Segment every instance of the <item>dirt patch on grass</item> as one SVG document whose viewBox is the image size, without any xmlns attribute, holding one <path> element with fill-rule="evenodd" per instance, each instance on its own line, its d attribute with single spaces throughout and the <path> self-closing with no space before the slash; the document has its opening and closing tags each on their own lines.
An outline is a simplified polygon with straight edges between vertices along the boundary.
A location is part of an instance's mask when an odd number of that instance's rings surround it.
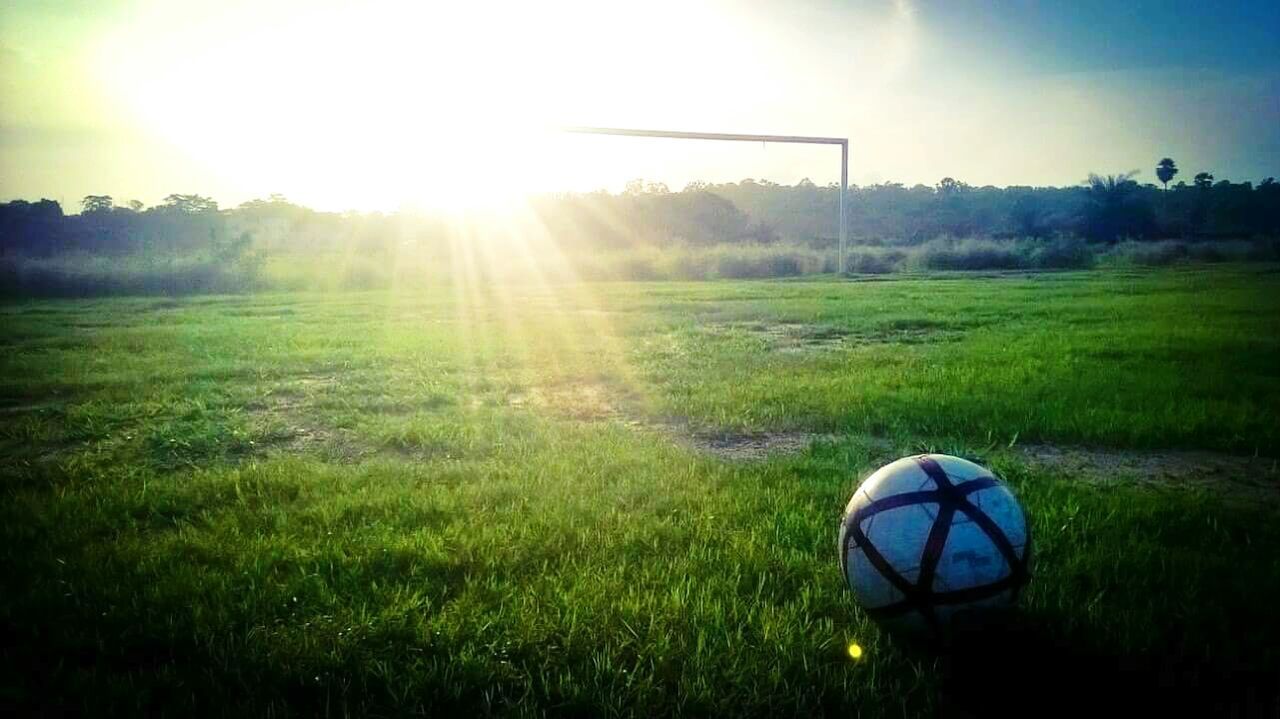
<svg viewBox="0 0 1280 719">
<path fill-rule="evenodd" d="M 764 341 L 770 351 L 792 354 L 830 351 L 862 345 L 895 343 L 914 344 L 956 340 L 961 332 L 948 324 L 925 320 L 900 320 L 870 328 L 852 329 L 823 324 L 796 322 L 736 322 L 712 324 L 704 328 L 705 333 L 718 337 L 745 336 Z"/>
<path fill-rule="evenodd" d="M 1031 465 L 1065 475 L 1071 478 L 1102 484 L 1123 482 L 1200 489 L 1229 487 L 1233 493 L 1280 501 L 1280 463 L 1277 459 L 1192 450 L 1138 451 L 1033 444 L 1014 447 L 1015 454 Z"/>
<path fill-rule="evenodd" d="M 17 402 L 10 404 L 6 400 L 0 399 L 0 415 L 14 415 L 39 412 L 59 409 L 64 405 L 56 402 Z"/>
<path fill-rule="evenodd" d="M 358 462 L 378 451 L 376 447 L 362 440 L 351 430 L 329 426 L 316 421 L 316 413 L 306 411 L 309 396 L 318 388 L 337 384 L 337 378 L 325 375 L 309 375 L 295 379 L 246 407 L 249 417 L 259 430 L 252 454 L 284 453 L 318 455 L 327 461 L 350 463 Z"/>
<path fill-rule="evenodd" d="M 838 349 L 844 345 L 845 339 L 849 332 L 841 328 L 826 325 L 798 323 L 735 322 L 710 324 L 703 329 L 709 334 L 719 337 L 730 337 L 734 335 L 742 335 L 765 342 L 771 350 L 789 353 L 795 353 Z"/>
<path fill-rule="evenodd" d="M 663 430 L 679 442 L 700 452 L 731 461 L 761 461 L 772 455 L 798 453 L 807 449 L 815 440 L 832 439 L 832 435 L 804 432 L 714 433 L 690 433 L 675 425 L 666 425 Z"/>
<path fill-rule="evenodd" d="M 832 442 L 850 440 L 862 445 L 870 453 L 870 463 L 875 466 L 886 464 L 907 453 L 885 438 L 864 434 L 845 434 L 816 432 L 799 430 L 783 431 L 749 432 L 699 431 L 677 422 L 659 425 L 658 430 L 677 443 L 702 453 L 728 461 L 762 461 L 771 457 L 797 454 L 807 451 L 816 442 Z"/>
<path fill-rule="evenodd" d="M 864 332 L 860 336 L 869 341 L 892 342 L 913 342 L 956 339 L 962 329 L 973 327 L 978 323 L 961 324 L 949 321 L 942 321 L 923 318 L 903 318 L 880 323 L 868 332 Z"/>
<path fill-rule="evenodd" d="M 286 307 L 262 307 L 258 308 L 234 309 L 224 310 L 221 314 L 224 316 L 233 317 L 256 318 L 280 318 L 292 316 L 297 314 L 296 310 Z"/>
<path fill-rule="evenodd" d="M 287 422 L 281 427 L 274 430 L 271 437 L 261 449 L 266 453 L 276 451 L 288 454 L 302 454 L 317 455 L 326 461 L 342 463 L 356 463 L 378 452 L 378 449 L 359 438 L 349 430 L 291 423 Z"/>
<path fill-rule="evenodd" d="M 631 415 L 622 409 L 626 399 L 625 394 L 601 382 L 580 382 L 545 386 L 531 387 L 509 394 L 506 399 L 506 404 L 512 407 L 527 408 L 581 421 L 596 421 L 617 420 L 626 423 L 632 422 Z"/>
<path fill-rule="evenodd" d="M 529 388 L 507 395 L 507 406 L 521 408 L 580 422 L 612 422 L 636 431 L 657 434 L 675 443 L 705 454 L 733 461 L 759 461 L 772 455 L 797 453 L 806 450 L 815 440 L 832 439 L 834 435 L 802 431 L 746 432 L 709 431 L 695 428 L 682 419 L 650 417 L 640 409 L 640 399 L 635 393 L 621 390 L 603 382 L 590 381 Z"/>
</svg>

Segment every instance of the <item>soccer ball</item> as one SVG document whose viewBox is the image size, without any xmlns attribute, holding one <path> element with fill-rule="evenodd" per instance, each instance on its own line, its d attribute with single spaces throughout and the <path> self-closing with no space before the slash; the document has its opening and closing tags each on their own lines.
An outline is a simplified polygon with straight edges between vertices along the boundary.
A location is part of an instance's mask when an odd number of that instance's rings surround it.
<svg viewBox="0 0 1280 719">
<path fill-rule="evenodd" d="M 928 454 L 904 458 L 882 467 L 861 483 L 848 505 L 840 533 L 841 564 L 846 580 L 866 613 L 890 630 L 918 637 L 944 638 L 958 616 L 969 610 L 1011 607 L 1029 576 L 1030 534 L 1024 511 L 1014 496 L 990 471 L 972 462 L 948 455 Z"/>
</svg>

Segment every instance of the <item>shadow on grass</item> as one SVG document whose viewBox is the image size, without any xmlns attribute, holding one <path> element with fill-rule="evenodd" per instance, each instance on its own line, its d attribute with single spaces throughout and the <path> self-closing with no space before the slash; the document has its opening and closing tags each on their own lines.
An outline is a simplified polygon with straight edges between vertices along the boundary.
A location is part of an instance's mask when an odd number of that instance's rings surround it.
<svg viewBox="0 0 1280 719">
<path fill-rule="evenodd" d="M 938 703 L 941 717 L 1107 716 L 1280 716 L 1280 670 L 1267 671 L 1195 655 L 1178 641 L 1179 632 L 1173 627 L 1162 636 L 1164 645 L 1134 653 L 1116 653 L 1102 647 L 1106 640 L 1074 639 L 1053 632 L 1054 617 L 1019 613 L 974 617 L 957 632 L 949 647 L 941 652 Z"/>
<path fill-rule="evenodd" d="M 437 681 L 438 693 L 423 693 L 406 678 L 415 666 L 419 671 L 449 664 L 458 647 L 437 638 L 425 637 L 410 624 L 392 624 L 357 632 L 358 639 L 346 646 L 318 635 L 358 621 L 358 617 L 315 613 L 299 618 L 286 609 L 225 623 L 211 632 L 174 605 L 153 604 L 138 612 L 99 613 L 100 608 L 126 605 L 130 587 L 139 587 L 147 580 L 137 576 L 117 585 L 97 578 L 80 598 L 48 596 L 14 607 L 0 605 L 0 715 L 7 716 L 268 716 L 314 716 L 436 711 L 446 717 L 490 702 L 495 678 L 477 674 L 472 666 L 453 670 L 461 689 Z M 418 589 L 406 582 L 408 555 L 402 552 L 369 563 L 351 585 L 381 585 L 393 592 Z M 464 563 L 437 562 L 425 570 L 433 579 L 433 600 L 439 605 L 454 597 L 473 568 Z M 276 607 L 288 607 L 287 596 L 302 589 L 287 588 L 275 591 Z M 263 638 L 277 636 L 276 647 L 265 647 Z M 305 637 L 302 628 L 314 626 L 318 636 Z"/>
</svg>

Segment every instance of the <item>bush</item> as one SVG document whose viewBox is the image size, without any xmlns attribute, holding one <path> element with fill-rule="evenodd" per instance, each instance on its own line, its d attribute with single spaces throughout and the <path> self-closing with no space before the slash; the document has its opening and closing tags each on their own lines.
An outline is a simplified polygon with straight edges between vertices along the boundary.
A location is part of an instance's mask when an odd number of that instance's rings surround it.
<svg viewBox="0 0 1280 719">
<path fill-rule="evenodd" d="M 615 274 L 618 279 L 638 281 L 649 281 L 663 279 L 656 268 L 652 259 L 644 256 L 625 257 L 619 265 L 618 270 Z"/>
<path fill-rule="evenodd" d="M 725 278 L 742 279 L 798 276 L 802 273 L 802 264 L 799 258 L 784 250 L 764 253 L 745 252 L 741 253 L 723 252 L 717 258 L 715 265 L 716 276 Z"/>
<path fill-rule="evenodd" d="M 646 279 L 698 280 L 719 278 L 754 279 L 796 276 L 834 270 L 834 258 L 827 258 L 824 253 L 796 245 L 772 246 L 723 244 L 710 247 L 675 247 L 651 251 L 652 275 Z"/>
<path fill-rule="evenodd" d="M 347 290 L 363 290 L 382 289 L 390 286 L 391 282 L 390 272 L 388 268 L 371 260 L 359 258 L 351 258 L 339 277 L 339 288 Z"/>
<path fill-rule="evenodd" d="M 845 259 L 846 271 L 851 273 L 872 274 L 883 274 L 897 272 L 903 269 L 907 256 L 905 251 L 897 249 L 888 249 L 877 247 L 860 246 L 847 249 Z"/>
<path fill-rule="evenodd" d="M 11 258 L 0 264 L 0 295 L 30 297 L 83 297 L 113 295 L 174 295 L 246 292 L 261 288 L 258 263 L 233 261 L 221 256 L 159 257 L 151 255 L 108 256 L 77 253 L 44 258 Z"/>
<path fill-rule="evenodd" d="M 733 244 L 657 247 L 642 245 L 602 253 L 585 250 L 542 252 L 517 256 L 473 249 L 470 258 L 432 251 L 377 254 L 276 255 L 265 259 L 247 249 L 247 240 L 219 252 L 188 256 L 147 254 L 115 255 L 80 253 L 40 257 L 0 258 L 0 295 L 13 297 L 238 293 L 259 290 L 359 290 L 422 287 L 439 282 L 505 283 L 526 281 L 768 279 L 837 272 L 837 249 L 833 246 Z M 1088 269 L 1101 260 L 1113 265 L 1160 266 L 1183 262 L 1280 261 L 1280 242 L 1272 240 L 1121 242 L 1104 251 L 1080 238 L 1061 237 L 1050 240 L 937 239 L 918 245 L 860 242 L 846 249 L 844 270 L 853 274 L 883 274 L 914 270 Z"/>
<path fill-rule="evenodd" d="M 1203 262 L 1231 262 L 1268 261 L 1278 259 L 1277 250 L 1280 246 L 1274 242 L 1263 240 L 1250 241 L 1238 240 L 1236 241 L 1209 241 L 1189 243 L 1186 248 L 1187 256 L 1193 260 Z"/>
<path fill-rule="evenodd" d="M 1088 269 L 1095 266 L 1097 258 L 1092 246 L 1081 238 L 1061 237 L 1052 240 L 1039 242 L 1031 241 L 1022 244 L 1028 256 L 1030 265 L 1039 269 Z"/>
<path fill-rule="evenodd" d="M 920 246 L 909 264 L 919 269 L 940 270 L 970 270 L 1020 269 L 1029 265 L 1029 260 L 1019 253 L 1014 243 L 972 239 L 958 241 L 947 239 L 936 239 Z"/>
<path fill-rule="evenodd" d="M 1263 239 L 1259 238 L 1247 243 L 1241 243 L 1247 246 L 1246 250 L 1239 259 L 1246 261 L 1275 261 L 1280 260 L 1280 240 L 1274 239 Z"/>
<path fill-rule="evenodd" d="M 1128 241 L 1115 244 L 1102 257 L 1111 264 L 1137 266 L 1166 266 L 1182 262 L 1214 263 L 1219 262 L 1255 262 L 1280 260 L 1280 243 L 1274 240 L 1258 238 L 1251 240 L 1223 240 L 1190 242 L 1179 240 L 1169 240 L 1154 242 Z"/>
<path fill-rule="evenodd" d="M 1108 252 L 1108 256 L 1121 264 L 1126 264 L 1142 266 L 1166 266 L 1188 259 L 1188 247 L 1186 242 L 1172 240 L 1153 242 L 1142 242 L 1129 240 L 1115 244 Z"/>
</svg>

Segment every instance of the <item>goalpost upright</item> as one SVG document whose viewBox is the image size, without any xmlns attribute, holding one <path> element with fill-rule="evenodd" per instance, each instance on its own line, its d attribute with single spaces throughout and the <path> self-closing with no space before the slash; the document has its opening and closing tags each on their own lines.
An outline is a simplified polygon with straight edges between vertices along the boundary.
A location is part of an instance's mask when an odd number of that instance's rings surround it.
<svg viewBox="0 0 1280 719">
<path fill-rule="evenodd" d="M 845 196 L 847 192 L 848 152 L 848 138 L 718 133 L 710 133 L 594 127 L 563 127 L 564 132 L 587 134 L 683 139 L 787 143 L 837 145 L 841 146 L 841 175 L 838 208 L 839 257 L 838 274 L 844 271 L 847 234 L 845 210 Z"/>
</svg>

